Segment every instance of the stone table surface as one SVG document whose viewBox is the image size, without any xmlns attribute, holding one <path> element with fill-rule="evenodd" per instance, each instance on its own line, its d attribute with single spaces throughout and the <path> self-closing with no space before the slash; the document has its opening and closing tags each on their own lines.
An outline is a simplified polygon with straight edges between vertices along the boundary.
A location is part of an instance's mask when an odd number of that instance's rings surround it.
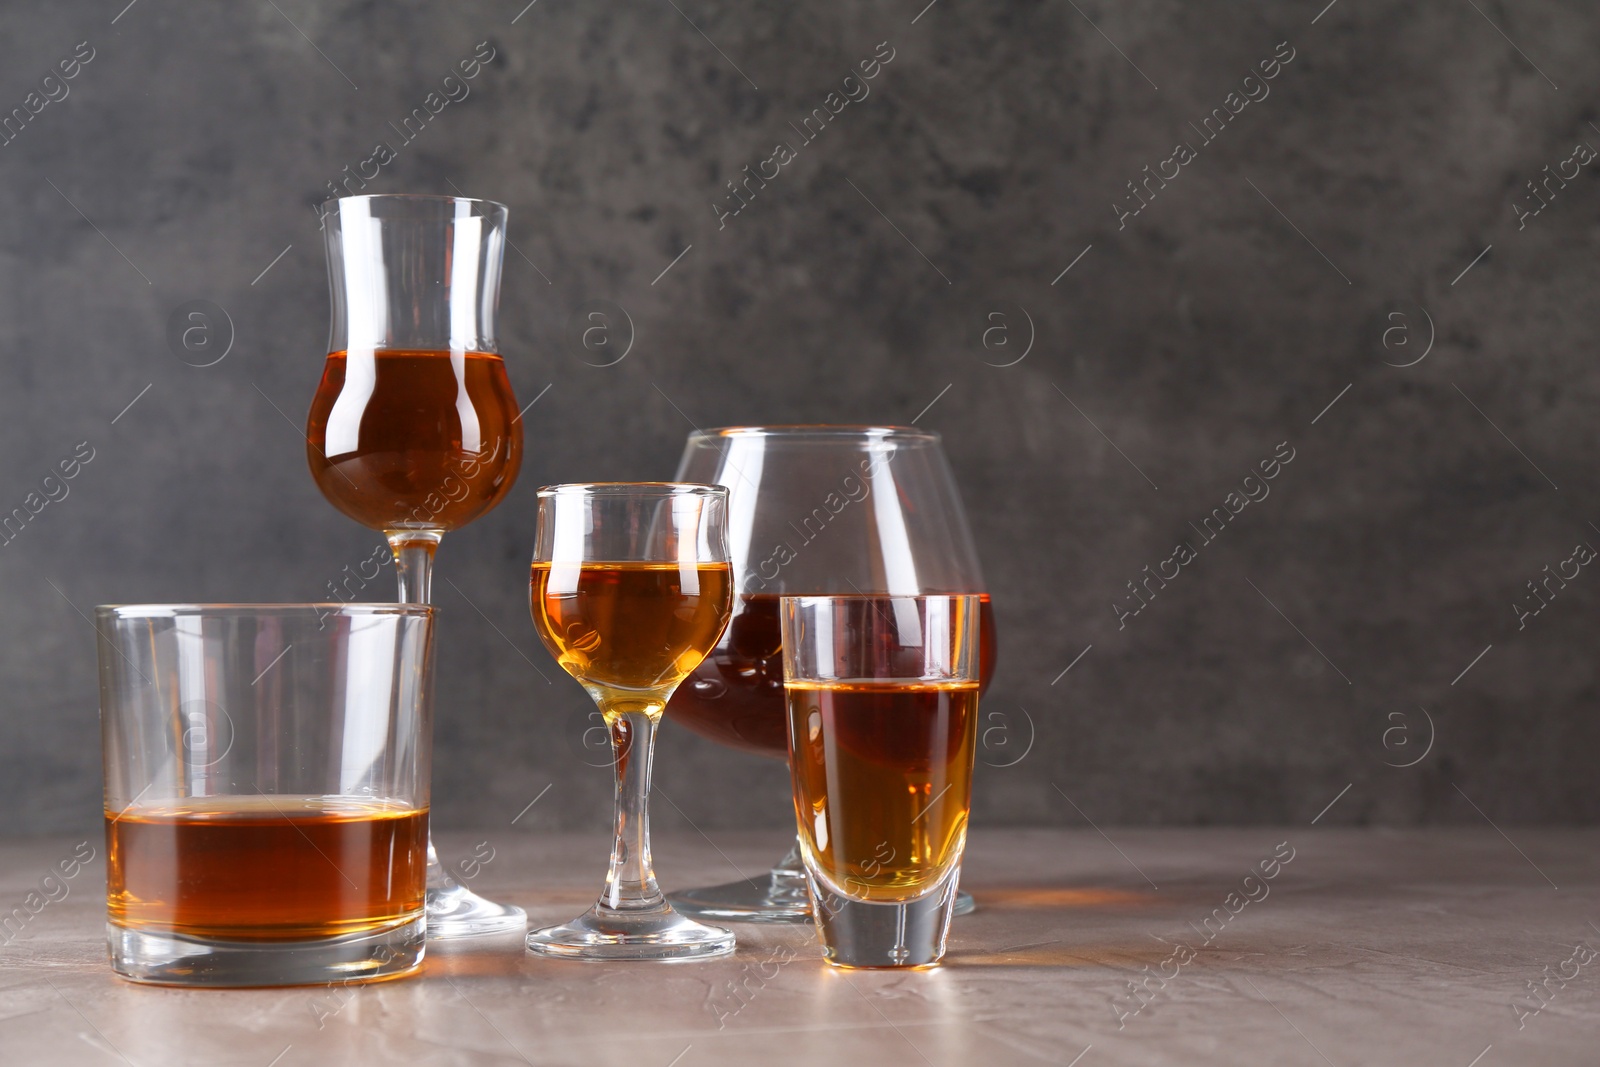
<svg viewBox="0 0 1600 1067">
<path fill-rule="evenodd" d="M 102 918 L 103 845 L 91 839 L 96 857 L 0 947 L 0 1064 L 285 1067 L 309 1064 L 568 1064 L 658 1067 L 775 1063 L 835 1064 L 1288 1065 L 1426 1064 L 1454 1067 L 1600 1063 L 1600 904 L 1600 830 L 1513 827 L 1403 831 L 1300 828 L 976 831 L 963 877 L 980 910 L 955 922 L 946 966 L 921 973 L 835 972 L 823 964 L 809 928 L 738 925 L 739 952 L 724 961 L 674 964 L 589 964 L 532 958 L 514 937 L 431 950 L 421 976 L 340 993 L 320 988 L 210 991 L 139 987 L 114 977 L 106 964 Z M 490 895 L 524 905 L 536 923 L 567 919 L 588 905 L 604 871 L 603 838 L 496 833 L 441 835 L 445 855 L 467 855 L 484 839 L 495 852 L 472 883 Z M 784 844 L 772 833 L 719 833 L 716 838 L 664 835 L 655 843 L 661 880 L 669 888 L 759 873 Z M 9 914 L 78 843 L 76 838 L 0 843 L 0 900 Z"/>
</svg>

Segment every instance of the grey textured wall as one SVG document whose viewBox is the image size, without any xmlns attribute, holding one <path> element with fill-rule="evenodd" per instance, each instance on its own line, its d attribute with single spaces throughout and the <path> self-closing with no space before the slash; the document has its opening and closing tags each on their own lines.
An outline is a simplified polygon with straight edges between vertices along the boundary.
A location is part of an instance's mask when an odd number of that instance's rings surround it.
<svg viewBox="0 0 1600 1067">
<path fill-rule="evenodd" d="M 425 3 L 100 1 L 0 9 L 0 109 L 27 108 L 39 81 L 86 40 L 94 57 L 0 151 L 0 512 L 19 506 L 82 441 L 94 456 L 0 553 L 0 796 L 7 832 L 58 831 L 96 818 L 99 765 L 91 605 L 107 601 L 314 599 L 378 543 L 321 500 L 305 468 L 301 434 L 328 325 L 324 266 L 312 203 L 384 140 L 398 151 L 371 191 L 468 192 L 512 206 L 502 345 L 528 415 L 528 459 L 510 501 L 443 544 L 436 585 L 443 610 L 436 814 L 442 824 L 500 824 L 551 785 L 518 829 L 603 823 L 610 778 L 581 758 L 586 697 L 545 656 L 526 614 L 534 487 L 546 481 L 669 477 L 690 423 L 914 420 L 945 433 L 998 604 L 1002 654 L 975 805 L 985 823 L 1307 821 L 1339 794 L 1324 822 L 1593 821 L 1598 591 L 1577 544 L 1600 545 L 1594 487 L 1597 182 L 1579 142 L 1597 146 L 1600 16 L 1584 3 L 1222 2 L 840 2 Z M 780 769 L 668 729 L 659 752 L 659 824 L 781 826 L 789 817 Z M 212 367 L 180 361 L 166 337 L 174 309 L 201 299 L 226 309 L 233 347 Z M 591 367 L 570 322 L 600 299 L 626 308 L 637 336 L 621 364 Z M 391 129 L 485 40 L 495 58 L 410 144 Z M 811 145 L 790 129 L 876 51 L 894 56 Z M 797 152 L 736 216 L 724 182 L 782 141 Z M 1141 610 L 1126 585 L 1148 566 L 1176 574 Z M 1526 585 L 1548 566 L 1569 576 L 1539 613 Z M 1242 509 L 1211 544 L 1189 525 L 1230 504 Z M 1244 480 L 1285 441 L 1294 458 L 1269 483 Z M 1200 129 L 1214 107 L 1229 120 L 1212 142 Z M 1550 167 L 1544 207 L 1524 187 Z"/>
</svg>

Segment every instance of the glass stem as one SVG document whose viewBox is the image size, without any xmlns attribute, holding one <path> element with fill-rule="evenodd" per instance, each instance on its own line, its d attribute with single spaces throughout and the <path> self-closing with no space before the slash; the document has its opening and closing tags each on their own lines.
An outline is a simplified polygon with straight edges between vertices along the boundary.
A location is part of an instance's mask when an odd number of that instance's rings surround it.
<svg viewBox="0 0 1600 1067">
<path fill-rule="evenodd" d="M 386 530 L 385 534 L 395 558 L 398 583 L 398 603 L 431 603 L 431 577 L 435 552 L 444 531 L 430 530 Z M 433 844 L 430 830 L 427 848 L 427 887 L 431 896 L 443 901 L 460 888 L 450 876 L 440 861 Z"/>
<path fill-rule="evenodd" d="M 808 904 L 807 880 L 800 851 L 800 843 L 797 836 L 788 852 L 769 873 L 769 883 L 766 900 L 774 904 Z"/>
<path fill-rule="evenodd" d="M 609 716 L 616 772 L 616 834 L 609 870 L 599 906 L 606 909 L 632 911 L 665 907 L 664 898 L 654 877 L 650 851 L 648 801 L 657 719 L 644 711 L 626 711 Z"/>
<path fill-rule="evenodd" d="M 427 845 L 427 864 L 426 869 L 427 889 L 433 891 L 451 891 L 458 888 L 458 884 L 449 875 L 440 861 L 431 839 L 431 829 Z"/>
<path fill-rule="evenodd" d="M 399 591 L 398 600 L 402 603 L 431 603 L 431 576 L 435 551 L 443 535 L 443 530 L 387 530 L 385 534 L 395 557 Z"/>
</svg>

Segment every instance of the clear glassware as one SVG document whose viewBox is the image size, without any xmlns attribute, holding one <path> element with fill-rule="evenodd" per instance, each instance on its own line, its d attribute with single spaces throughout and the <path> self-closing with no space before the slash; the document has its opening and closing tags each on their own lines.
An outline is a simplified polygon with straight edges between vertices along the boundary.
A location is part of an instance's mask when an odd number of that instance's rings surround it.
<svg viewBox="0 0 1600 1067">
<path fill-rule="evenodd" d="M 112 967 L 127 979 L 156 984 L 235 987 L 365 981 L 407 974 L 420 967 L 425 947 L 424 905 L 430 766 L 433 608 L 420 604 L 282 604 L 278 605 L 121 605 L 96 608 L 105 784 L 108 936 Z"/>
<path fill-rule="evenodd" d="M 731 609 L 732 581 L 726 538 L 728 492 L 723 487 L 669 483 L 562 484 L 541 489 L 530 588 L 530 611 L 542 640 L 563 668 L 581 683 L 600 709 L 611 736 L 616 774 L 616 830 L 609 870 L 599 901 L 587 912 L 571 922 L 529 933 L 527 948 L 542 955 L 588 960 L 672 960 L 721 956 L 734 951 L 733 933 L 699 923 L 676 913 L 657 886 L 651 863 L 648 800 L 655 731 L 672 692 L 722 636 Z"/>
<path fill-rule="evenodd" d="M 942 959 L 955 904 L 967 830 L 978 720 L 979 599 L 976 595 L 889 597 L 852 595 L 783 597 L 781 624 L 792 781 L 800 844 L 825 959 L 835 966 L 855 968 L 933 967 Z"/>
<path fill-rule="evenodd" d="M 677 692 L 668 708 L 667 719 L 711 740 L 777 759 L 788 759 L 779 610 L 781 595 L 871 594 L 876 595 L 979 594 L 981 628 L 980 678 L 986 689 L 997 663 L 993 612 L 961 500 L 937 433 L 909 427 L 803 425 L 729 428 L 691 432 L 676 475 L 681 480 L 721 484 L 729 490 L 729 546 L 735 582 L 734 615 L 721 641 Z M 762 879 L 675 891 L 669 898 L 681 912 L 714 921 L 811 922 L 812 914 L 798 844 Z M 973 900 L 962 892 L 955 913 L 970 912 Z"/>
<path fill-rule="evenodd" d="M 507 214 L 504 204 L 449 196 L 374 195 L 340 198 L 324 204 L 323 226 L 330 278 L 331 329 L 323 375 L 308 417 L 306 458 L 323 495 L 346 515 L 385 534 L 395 555 L 400 602 L 429 603 L 434 552 L 444 534 L 481 516 L 504 499 L 519 472 L 523 443 L 521 421 L 495 337 Z M 523 930 L 526 916 L 522 909 L 485 900 L 449 877 L 429 842 L 428 936 L 437 939 Z"/>
</svg>

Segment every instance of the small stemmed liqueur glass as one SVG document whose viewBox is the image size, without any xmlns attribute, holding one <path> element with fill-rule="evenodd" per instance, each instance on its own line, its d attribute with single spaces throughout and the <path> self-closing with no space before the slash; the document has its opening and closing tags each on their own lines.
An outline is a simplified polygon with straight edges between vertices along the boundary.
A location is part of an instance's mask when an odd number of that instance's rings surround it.
<svg viewBox="0 0 1600 1067">
<path fill-rule="evenodd" d="M 505 497 L 519 472 L 523 443 L 521 421 L 495 337 L 507 208 L 495 202 L 447 196 L 376 195 L 341 198 L 324 204 L 323 227 L 330 275 L 331 325 L 327 362 L 307 422 L 307 459 L 323 495 L 347 516 L 384 533 L 395 555 L 400 602 L 429 603 L 434 552 L 444 534 L 484 515 Z M 448 877 L 429 841 L 428 853 L 427 926 L 430 939 L 523 930 L 526 916 L 522 909 L 485 900 Z"/>
<path fill-rule="evenodd" d="M 577 959 L 668 960 L 720 956 L 734 951 L 734 936 L 727 930 L 698 923 L 675 912 L 658 887 L 652 870 L 647 806 L 655 732 L 670 696 L 719 640 L 731 614 L 732 577 L 726 539 L 728 491 L 723 487 L 680 483 L 561 484 L 541 489 L 531 580 L 531 614 L 541 638 L 563 668 L 583 685 L 602 713 L 612 741 L 616 774 L 616 833 L 609 871 L 600 898 L 587 913 L 567 923 L 529 933 L 527 947 L 538 954 Z"/>
</svg>

